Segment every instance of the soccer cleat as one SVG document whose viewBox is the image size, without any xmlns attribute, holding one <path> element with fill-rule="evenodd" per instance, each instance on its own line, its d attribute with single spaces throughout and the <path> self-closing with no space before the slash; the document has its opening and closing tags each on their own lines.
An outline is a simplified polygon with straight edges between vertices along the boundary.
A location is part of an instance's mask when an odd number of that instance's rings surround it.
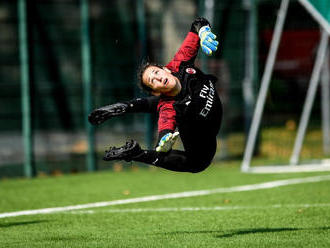
<svg viewBox="0 0 330 248">
<path fill-rule="evenodd" d="M 133 158 L 141 154 L 142 152 L 142 150 L 140 146 L 136 141 L 132 140 L 128 141 L 127 141 L 125 145 L 122 146 L 117 148 L 115 147 L 110 147 L 110 149 L 105 151 L 105 156 L 104 154 L 103 160 L 107 161 L 118 160 L 124 160 L 128 162 L 133 160 Z"/>
<path fill-rule="evenodd" d="M 159 152 L 167 152 L 171 150 L 174 144 L 179 136 L 179 132 L 174 132 L 176 133 L 169 133 L 163 136 L 160 141 L 157 147 L 156 146 L 156 151 Z"/>
<path fill-rule="evenodd" d="M 104 106 L 100 108 L 96 109 L 90 113 L 88 117 L 88 121 L 93 125 L 99 125 L 106 121 L 107 120 L 116 116 L 119 116 L 124 114 L 128 111 L 129 107 L 129 105 L 125 103 L 115 103 L 115 104 Z"/>
</svg>

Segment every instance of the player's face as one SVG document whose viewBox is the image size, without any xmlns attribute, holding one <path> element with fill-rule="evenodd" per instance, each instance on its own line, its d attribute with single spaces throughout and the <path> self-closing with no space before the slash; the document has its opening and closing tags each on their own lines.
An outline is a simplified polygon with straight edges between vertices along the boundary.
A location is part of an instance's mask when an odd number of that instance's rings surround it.
<svg viewBox="0 0 330 248">
<path fill-rule="evenodd" d="M 142 78 L 144 84 L 152 89 L 152 94 L 155 95 L 160 95 L 173 96 L 177 95 L 180 91 L 181 89 L 181 85 L 178 79 L 178 78 L 173 75 L 172 75 L 171 71 L 166 68 L 162 68 L 155 66 L 149 66 L 144 72 Z"/>
</svg>

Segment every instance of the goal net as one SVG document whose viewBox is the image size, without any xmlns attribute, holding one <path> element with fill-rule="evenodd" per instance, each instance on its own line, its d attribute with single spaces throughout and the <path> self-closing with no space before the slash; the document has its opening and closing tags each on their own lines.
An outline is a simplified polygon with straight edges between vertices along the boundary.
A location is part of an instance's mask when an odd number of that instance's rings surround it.
<svg viewBox="0 0 330 248">
<path fill-rule="evenodd" d="M 316 148 L 305 158 L 312 158 L 315 154 L 317 158 L 324 157 L 329 153 L 329 88 L 328 40 L 330 32 L 330 2 L 326 0 L 299 0 L 299 1 L 320 26 L 320 33 L 316 48 L 314 61 L 307 86 L 307 90 L 304 99 L 299 99 L 303 108 L 298 121 L 290 120 L 286 121 L 286 129 L 290 132 L 283 135 L 278 133 L 275 137 L 267 137 L 271 132 L 264 128 L 261 136 L 259 131 L 262 119 L 265 117 L 265 105 L 266 99 L 269 94 L 270 83 L 282 37 L 285 20 L 288 14 L 289 0 L 282 0 L 279 10 L 267 57 L 256 104 L 250 130 L 248 136 L 241 168 L 242 172 L 251 172 L 262 173 L 311 171 L 330 170 L 330 159 L 323 159 L 316 162 L 312 160 L 301 162 L 304 141 L 306 141 L 306 134 L 311 118 L 312 109 L 315 104 L 315 100 L 319 86 L 322 87 L 320 91 L 321 107 L 321 125 L 323 145 L 317 148 L 315 143 L 309 145 Z M 255 151 L 258 138 L 264 140 L 271 139 L 276 142 L 284 138 L 291 140 L 287 143 L 293 147 L 282 146 L 282 157 L 276 159 L 279 161 L 284 157 L 288 157 L 288 161 L 269 166 L 251 166 L 252 155 Z M 263 149 L 268 146 L 263 145 Z M 272 150 L 271 146 L 267 149 Z M 289 63 L 284 66 L 290 66 Z"/>
</svg>

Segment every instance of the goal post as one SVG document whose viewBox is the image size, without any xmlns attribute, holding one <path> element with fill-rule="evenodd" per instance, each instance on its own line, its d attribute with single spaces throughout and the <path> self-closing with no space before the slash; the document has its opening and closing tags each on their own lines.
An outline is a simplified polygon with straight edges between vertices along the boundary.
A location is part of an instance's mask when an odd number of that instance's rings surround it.
<svg viewBox="0 0 330 248">
<path fill-rule="evenodd" d="M 261 84 L 252 120 L 245 150 L 242 164 L 241 169 L 243 172 L 247 172 L 249 170 L 254 148 L 255 146 L 257 136 L 263 111 L 268 90 L 271 76 L 279 44 L 283 29 L 283 27 L 287 12 L 289 3 L 289 0 L 282 0 L 278 14 L 275 26 L 274 34 L 271 43 L 270 48 L 266 62 L 265 68 L 261 82 Z"/>
<path fill-rule="evenodd" d="M 290 0 L 282 0 L 280 5 L 269 52 L 267 58 L 264 72 L 262 77 L 261 84 L 247 141 L 241 166 L 241 172 L 259 172 L 263 173 L 268 172 L 282 172 L 314 170 L 330 170 L 330 165 L 329 161 L 320 165 L 298 165 L 300 152 L 305 135 L 318 84 L 319 84 L 322 67 L 325 74 L 327 68 L 323 67 L 327 52 L 329 33 L 330 35 L 330 1 L 324 0 L 298 0 L 320 25 L 322 32 L 320 43 L 318 49 L 316 58 L 311 77 L 309 82 L 309 86 L 296 138 L 292 155 L 291 156 L 289 166 L 265 166 L 251 167 L 250 165 L 263 112 L 266 98 L 275 61 L 278 48 L 283 30 L 283 27 L 287 13 Z M 329 112 L 329 103 L 323 96 L 323 99 L 326 101 L 322 103 L 322 108 L 326 108 L 325 112 Z M 328 85 L 329 82 L 321 84 Z M 325 77 L 321 77 L 323 82 Z M 326 122 L 323 117 L 323 122 Z"/>
<path fill-rule="evenodd" d="M 326 0 L 298 0 L 306 9 L 311 15 L 323 28 L 329 35 L 330 33 L 330 1 Z"/>
</svg>

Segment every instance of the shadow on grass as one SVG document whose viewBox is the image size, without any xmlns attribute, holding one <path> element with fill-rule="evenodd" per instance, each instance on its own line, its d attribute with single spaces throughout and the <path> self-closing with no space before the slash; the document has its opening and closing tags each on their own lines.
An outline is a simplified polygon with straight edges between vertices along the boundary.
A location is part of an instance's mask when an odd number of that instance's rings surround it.
<svg viewBox="0 0 330 248">
<path fill-rule="evenodd" d="M 327 227 L 311 228 L 258 228 L 248 229 L 228 230 L 229 231 L 221 230 L 214 230 L 194 231 L 179 231 L 175 232 L 161 233 L 164 234 L 168 235 L 187 234 L 212 234 L 227 232 L 227 233 L 219 235 L 214 236 L 220 238 L 230 238 L 235 236 L 252 234 L 267 233 L 276 233 L 280 232 L 297 231 L 303 231 L 310 230 L 308 231 L 315 230 L 330 230 L 330 226 L 325 226 Z"/>
<path fill-rule="evenodd" d="M 0 221 L 0 228 L 7 228 L 15 226 L 27 225 L 43 223 L 48 222 L 48 220 L 37 220 L 35 221 L 31 221 L 15 222 L 9 222 L 1 223 Z"/>
<path fill-rule="evenodd" d="M 327 227 L 309 228 L 263 228 L 247 229 L 237 230 L 230 233 L 225 234 L 221 235 L 217 235 L 216 237 L 221 238 L 229 238 L 234 236 L 250 234 L 267 233 L 283 232 L 294 231 L 305 231 L 310 230 L 308 231 L 315 230 L 330 230 L 330 226 L 325 226 Z"/>
<path fill-rule="evenodd" d="M 266 233 L 270 233 L 288 231 L 294 231 L 305 230 L 301 228 L 256 228 L 254 229 L 245 229 L 233 231 L 233 232 L 216 236 L 219 238 L 229 238 L 235 236 L 249 234 Z"/>
</svg>

